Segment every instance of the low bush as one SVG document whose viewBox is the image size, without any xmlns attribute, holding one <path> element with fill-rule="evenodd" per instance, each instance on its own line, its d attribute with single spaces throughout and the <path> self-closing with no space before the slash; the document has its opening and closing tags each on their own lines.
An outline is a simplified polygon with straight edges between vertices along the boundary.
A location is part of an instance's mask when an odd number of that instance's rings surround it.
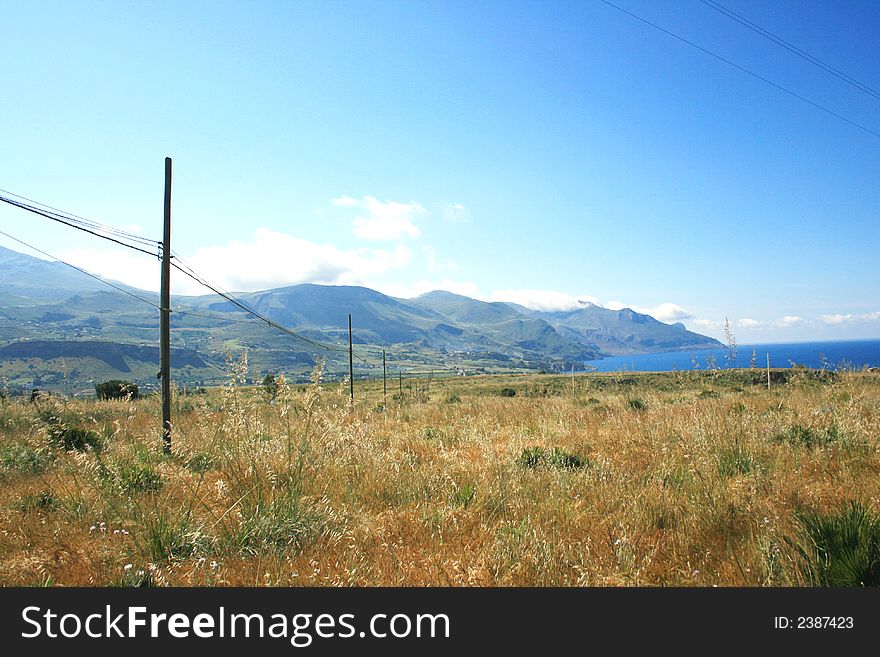
<svg viewBox="0 0 880 657">
<path fill-rule="evenodd" d="M 718 452 L 717 459 L 717 467 L 719 475 L 723 477 L 733 477 L 739 475 L 745 475 L 757 470 L 758 466 L 756 461 L 741 444 L 737 442 L 730 446 L 723 448 Z"/>
<path fill-rule="evenodd" d="M 588 464 L 587 460 L 573 454 L 568 453 L 560 448 L 546 448 L 538 446 L 528 448 L 524 449 L 516 461 L 517 465 L 524 468 L 534 469 L 540 467 L 548 467 L 570 469 L 579 469 L 584 467 Z"/>
<path fill-rule="evenodd" d="M 773 438 L 775 442 L 788 444 L 794 447 L 805 447 L 810 449 L 827 445 L 840 439 L 842 435 L 835 424 L 825 429 L 816 429 L 799 425 L 793 425 L 786 430 L 778 434 Z"/>
<path fill-rule="evenodd" d="M 640 398 L 630 398 L 626 401 L 629 408 L 636 411 L 643 411 L 647 409 L 648 405 L 646 401 Z"/>
<path fill-rule="evenodd" d="M 115 482 L 124 493 L 158 492 L 162 487 L 161 475 L 150 465 L 133 461 L 126 461 L 117 465 L 114 475 Z"/>
<path fill-rule="evenodd" d="M 29 493 L 22 496 L 18 502 L 17 509 L 23 513 L 27 513 L 34 510 L 51 511 L 57 508 L 59 504 L 59 501 L 50 490 L 44 490 L 36 493 Z"/>
<path fill-rule="evenodd" d="M 794 548 L 802 573 L 811 585 L 831 587 L 880 586 L 880 517 L 877 513 L 857 502 L 851 501 L 844 509 L 825 515 L 814 511 L 804 511 L 794 514 L 799 527 L 797 535 L 787 539 L 788 544 Z"/>
<path fill-rule="evenodd" d="M 41 474 L 46 471 L 51 463 L 51 458 L 49 454 L 40 451 L 26 444 L 17 443 L 3 445 L 0 449 L 0 476 L 7 474 L 36 475 Z"/>
<path fill-rule="evenodd" d="M 102 447 L 102 442 L 98 434 L 93 431 L 88 430 L 77 427 L 56 426 L 49 429 L 49 433 L 50 441 L 56 446 L 68 451 L 76 450 L 81 452 L 90 450 L 97 453 L 101 451 Z"/>
<path fill-rule="evenodd" d="M 95 385 L 96 395 L 99 400 L 128 399 L 137 399 L 139 395 L 138 385 L 128 381 L 120 380 L 111 380 Z"/>
</svg>

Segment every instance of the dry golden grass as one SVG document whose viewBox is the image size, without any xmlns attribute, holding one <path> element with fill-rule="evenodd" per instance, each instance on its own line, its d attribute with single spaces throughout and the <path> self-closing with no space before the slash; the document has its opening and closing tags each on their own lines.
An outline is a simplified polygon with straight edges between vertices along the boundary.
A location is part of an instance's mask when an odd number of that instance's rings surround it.
<svg viewBox="0 0 880 657">
<path fill-rule="evenodd" d="M 842 373 L 829 382 L 800 373 L 771 389 L 749 382 L 750 372 L 578 376 L 575 380 L 547 375 L 438 379 L 382 406 L 382 381 L 357 385 L 358 404 L 349 408 L 346 386 L 282 386 L 271 405 L 261 389 L 238 386 L 239 369 L 226 389 L 175 399 L 174 456 L 161 456 L 158 399 L 104 402 L 51 399 L 34 405 L 7 401 L 0 408 L 0 585 L 330 585 L 577 586 L 587 585 L 768 586 L 808 583 L 789 537 L 797 536 L 796 510 L 835 511 L 853 499 L 876 511 L 880 506 L 880 376 L 862 372 Z M 57 426 L 77 426 L 95 431 L 104 448 L 64 451 L 51 436 Z M 548 455 L 527 467 L 523 451 L 535 447 L 558 448 L 559 460 Z M 518 391 L 515 397 L 500 396 L 504 387 Z"/>
</svg>

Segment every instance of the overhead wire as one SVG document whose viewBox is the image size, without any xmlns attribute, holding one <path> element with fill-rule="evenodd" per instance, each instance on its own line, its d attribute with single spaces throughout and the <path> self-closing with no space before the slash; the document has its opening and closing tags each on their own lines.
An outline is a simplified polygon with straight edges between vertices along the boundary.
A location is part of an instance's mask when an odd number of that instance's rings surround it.
<svg viewBox="0 0 880 657">
<path fill-rule="evenodd" d="M 151 256 L 156 258 L 157 254 L 140 247 L 120 240 L 125 239 L 147 245 L 155 245 L 161 248 L 161 242 L 156 242 L 114 227 L 87 219 L 0 188 L 0 192 L 22 200 L 1 196 L 0 201 L 79 230 Z M 202 286 L 223 298 L 253 320 L 241 320 L 205 315 L 191 311 L 177 310 L 172 312 L 202 317 L 219 321 L 229 321 L 239 323 L 257 321 L 282 332 L 300 341 L 329 352 L 348 353 L 346 346 L 325 343 L 309 338 L 270 319 L 198 272 L 172 251 L 170 265 Z M 48 257 L 72 268 L 119 291 L 161 310 L 160 306 L 146 299 L 70 263 L 64 261 L 4 232 L 0 231 L 5 236 Z M 352 348 L 352 355 L 365 365 L 372 364 Z"/>
<path fill-rule="evenodd" d="M 720 13 L 782 47 L 792 53 L 831 74 L 863 92 L 880 100 L 880 93 L 867 85 L 862 83 L 789 42 L 713 0 L 699 0 L 705 5 Z"/>
<path fill-rule="evenodd" d="M 726 58 L 642 17 L 607 0 L 598 0 L 604 4 L 694 48 L 747 74 L 795 98 L 874 136 L 880 138 L 880 133 L 862 124 L 848 118 L 779 84 L 768 79 Z"/>
<path fill-rule="evenodd" d="M 151 256 L 155 258 L 157 254 L 140 247 L 124 242 L 119 239 L 103 234 L 91 228 L 70 220 L 62 215 L 50 212 L 31 205 L 2 196 L 0 196 L 0 201 L 27 211 L 90 234 Z"/>
<path fill-rule="evenodd" d="M 77 266 L 63 260 L 1 230 L 0 234 L 51 259 L 67 266 L 106 285 L 153 307 L 160 311 L 162 309 L 159 305 L 129 291 L 124 288 L 91 273 Z"/>
<path fill-rule="evenodd" d="M 189 266 L 181 266 L 172 260 L 171 265 L 182 273 L 226 300 L 242 312 L 267 325 L 283 332 L 296 339 L 329 352 L 347 353 L 348 349 L 344 346 L 321 342 L 313 340 L 270 319 L 230 293 L 206 280 Z M 352 355 L 365 365 L 372 365 L 369 361 L 352 349 Z M 184 311 L 190 314 L 195 314 L 189 311 Z"/>
<path fill-rule="evenodd" d="M 114 226 L 95 221 L 35 200 L 1 188 L 0 192 L 17 198 L 35 205 L 47 210 L 51 210 L 54 214 L 62 216 L 73 222 L 85 225 L 99 231 L 114 234 L 121 237 L 148 245 L 152 245 L 157 244 L 157 241 L 122 229 Z"/>
<path fill-rule="evenodd" d="M 275 322 L 256 310 L 251 306 L 195 270 L 192 266 L 185 262 L 176 252 L 172 251 L 174 258 L 172 265 L 182 273 L 231 303 L 241 311 L 264 323 L 279 329 L 300 340 L 329 351 L 335 351 L 341 353 L 348 353 L 348 348 L 343 345 L 338 345 L 312 340 Z M 353 356 L 366 365 L 371 364 L 352 348 Z"/>
</svg>

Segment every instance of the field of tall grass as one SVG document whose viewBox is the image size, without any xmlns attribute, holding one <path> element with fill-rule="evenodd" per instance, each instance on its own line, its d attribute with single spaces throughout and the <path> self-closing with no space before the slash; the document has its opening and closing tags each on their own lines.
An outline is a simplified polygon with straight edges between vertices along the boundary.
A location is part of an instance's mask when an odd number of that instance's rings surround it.
<svg viewBox="0 0 880 657">
<path fill-rule="evenodd" d="M 733 370 L 649 374 L 519 375 L 439 379 L 390 383 L 387 401 L 380 382 L 357 382 L 355 405 L 349 405 L 347 384 L 323 385 L 316 370 L 312 385 L 290 387 L 282 379 L 276 389 L 243 386 L 245 364 L 237 364 L 226 387 L 174 398 L 173 455 L 162 455 L 159 400 L 110 401 L 50 399 L 0 401 L 0 585 L 450 586 L 860 586 L 880 583 L 880 374 L 865 372 L 776 371 L 768 392 L 765 372 Z"/>
</svg>

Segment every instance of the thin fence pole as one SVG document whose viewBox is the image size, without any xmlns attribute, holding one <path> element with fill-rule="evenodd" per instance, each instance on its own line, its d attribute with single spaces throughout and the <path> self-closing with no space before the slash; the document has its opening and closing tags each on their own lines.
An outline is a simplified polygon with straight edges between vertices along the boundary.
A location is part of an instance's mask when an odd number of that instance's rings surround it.
<svg viewBox="0 0 880 657">
<path fill-rule="evenodd" d="M 349 363 L 350 385 L 350 402 L 353 406 L 354 400 L 353 368 L 353 357 L 352 334 L 352 319 L 350 313 L 348 317 L 349 323 Z"/>
</svg>

